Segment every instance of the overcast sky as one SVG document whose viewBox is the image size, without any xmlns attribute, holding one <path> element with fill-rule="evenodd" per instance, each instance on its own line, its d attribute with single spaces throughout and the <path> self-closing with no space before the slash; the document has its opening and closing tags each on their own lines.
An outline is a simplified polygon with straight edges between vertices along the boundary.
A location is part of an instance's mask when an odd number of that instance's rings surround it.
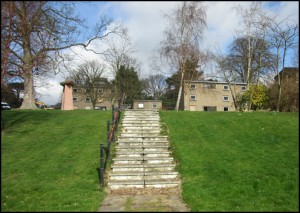
<svg viewBox="0 0 300 213">
<path fill-rule="evenodd" d="M 142 64 L 142 75 L 146 76 L 153 73 L 149 65 L 150 58 L 153 56 L 153 52 L 159 45 L 163 38 L 163 32 L 167 23 L 164 18 L 164 14 L 168 13 L 182 2 L 177 1 L 171 2 L 169 1 L 163 2 L 140 1 L 142 2 L 132 1 L 117 1 L 113 2 L 100 2 L 82 3 L 78 2 L 76 12 L 86 19 L 91 26 L 93 26 L 98 17 L 105 12 L 118 21 L 122 21 L 128 29 L 129 34 L 136 46 L 137 51 L 134 55 Z M 202 43 L 202 48 L 215 48 L 217 44 L 224 52 L 227 46 L 231 43 L 240 24 L 239 21 L 240 20 L 233 7 L 239 5 L 246 7 L 250 6 L 251 2 L 243 1 L 213 1 L 204 3 L 207 5 L 206 16 L 207 26 Z M 278 15 L 280 20 L 288 18 L 297 23 L 299 19 L 299 1 L 293 1 L 269 2 L 262 2 L 263 7 L 273 13 Z M 59 82 L 63 81 L 66 75 L 62 75 L 49 78 L 47 87 L 39 89 L 39 99 L 50 105 L 60 102 L 62 87 Z M 94 58 L 96 59 L 100 57 L 90 52 L 84 53 L 88 59 Z M 78 49 L 81 54 L 83 51 Z M 290 63 L 286 66 L 292 66 Z"/>
</svg>

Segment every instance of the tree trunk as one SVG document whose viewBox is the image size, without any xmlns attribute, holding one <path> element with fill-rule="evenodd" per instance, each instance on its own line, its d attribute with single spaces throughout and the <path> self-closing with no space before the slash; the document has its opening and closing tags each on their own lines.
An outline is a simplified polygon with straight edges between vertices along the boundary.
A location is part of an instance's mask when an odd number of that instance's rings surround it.
<svg viewBox="0 0 300 213">
<path fill-rule="evenodd" d="M 34 89 L 33 84 L 33 75 L 31 71 L 32 70 L 28 70 L 23 76 L 24 80 L 24 92 L 23 101 L 21 106 L 20 109 L 38 109 L 38 108 L 35 103 Z"/>
<path fill-rule="evenodd" d="M 175 110 L 178 111 L 179 109 L 179 105 L 181 97 L 183 86 L 184 75 L 184 71 L 182 71 L 181 74 L 180 87 L 179 88 L 178 95 L 176 103 Z"/>
</svg>

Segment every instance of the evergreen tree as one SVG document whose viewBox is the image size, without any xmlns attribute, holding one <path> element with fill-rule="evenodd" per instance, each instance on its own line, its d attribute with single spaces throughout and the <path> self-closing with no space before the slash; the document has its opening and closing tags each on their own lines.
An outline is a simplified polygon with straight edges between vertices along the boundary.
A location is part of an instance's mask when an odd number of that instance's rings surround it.
<svg viewBox="0 0 300 213">
<path fill-rule="evenodd" d="M 123 65 L 121 65 L 116 74 L 116 77 L 113 83 L 115 85 L 116 93 L 119 97 L 122 97 L 125 92 L 125 98 L 124 103 L 127 104 L 133 104 L 133 100 L 142 98 L 141 97 L 142 91 L 142 85 L 140 80 L 139 80 L 137 72 L 135 71 L 133 67 L 127 67 Z"/>
</svg>

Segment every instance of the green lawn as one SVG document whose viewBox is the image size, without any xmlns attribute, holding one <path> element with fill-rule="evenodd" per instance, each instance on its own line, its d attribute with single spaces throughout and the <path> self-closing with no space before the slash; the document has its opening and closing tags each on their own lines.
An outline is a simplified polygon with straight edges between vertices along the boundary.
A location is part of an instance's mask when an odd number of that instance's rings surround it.
<svg viewBox="0 0 300 213">
<path fill-rule="evenodd" d="M 106 121 L 111 119 L 111 111 L 85 110 L 64 111 L 26 110 L 1 111 L 1 123 L 2 127 L 1 138 L 1 211 L 96 211 L 100 205 L 105 196 L 104 190 L 100 188 L 97 169 L 99 168 L 99 144 L 102 143 L 106 144 Z"/>
<path fill-rule="evenodd" d="M 294 211 L 299 211 L 299 113 L 251 112 L 246 113 L 234 112 L 186 112 L 160 111 L 162 122 L 166 123 L 169 130 L 174 157 L 179 161 L 178 169 L 183 180 L 183 199 L 193 211 Z"/>
<path fill-rule="evenodd" d="M 299 211 L 299 114 L 291 113 L 253 112 L 249 113 L 229 112 L 187 112 L 161 111 L 161 118 L 168 126 L 174 156 L 179 163 L 178 169 L 183 179 L 183 199 L 193 211 Z M 1 211 L 96 211 L 106 194 L 99 184 L 98 176 L 99 160 L 99 143 L 106 143 L 106 121 L 111 119 L 111 111 L 85 110 L 64 111 L 56 110 L 49 111 L 12 110 L 1 112 Z"/>
</svg>

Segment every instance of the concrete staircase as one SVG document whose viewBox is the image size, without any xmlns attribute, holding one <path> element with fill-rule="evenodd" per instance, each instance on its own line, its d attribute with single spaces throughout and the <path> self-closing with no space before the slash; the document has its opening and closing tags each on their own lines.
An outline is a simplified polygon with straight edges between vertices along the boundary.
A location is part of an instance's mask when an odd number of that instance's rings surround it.
<svg viewBox="0 0 300 213">
<path fill-rule="evenodd" d="M 113 160 L 112 169 L 109 174 L 108 187 L 111 189 L 136 188 L 147 188 L 151 187 L 156 188 L 166 188 L 179 186 L 180 182 L 178 174 L 175 170 L 175 163 L 173 157 L 170 156 L 168 136 L 163 136 L 159 133 L 161 132 L 160 121 L 158 111 L 146 110 L 125 110 L 122 125 L 122 130 L 117 142 L 116 143 L 116 156 Z"/>
</svg>

